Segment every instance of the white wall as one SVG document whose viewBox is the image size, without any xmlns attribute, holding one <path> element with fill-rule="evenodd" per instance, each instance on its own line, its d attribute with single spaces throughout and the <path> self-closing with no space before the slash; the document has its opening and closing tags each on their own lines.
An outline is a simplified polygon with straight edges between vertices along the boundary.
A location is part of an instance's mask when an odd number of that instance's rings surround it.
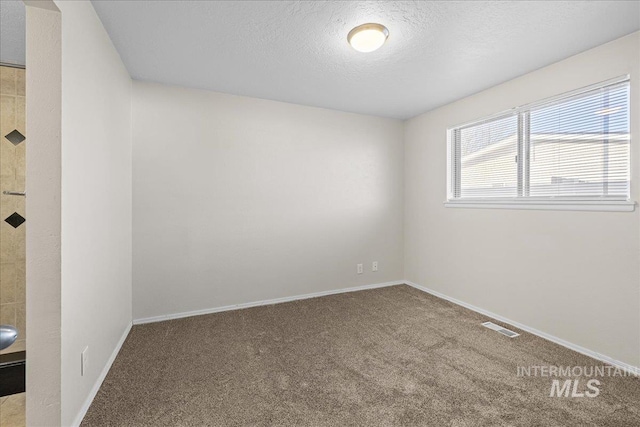
<svg viewBox="0 0 640 427">
<path fill-rule="evenodd" d="M 537 211 L 445 208 L 443 204 L 446 197 L 446 128 L 517 106 L 626 74 L 631 74 L 632 198 L 640 202 L 640 138 L 640 33 L 635 33 L 412 119 L 405 124 L 405 278 L 420 285 L 629 364 L 640 366 L 640 210 L 630 213 Z"/>
<path fill-rule="evenodd" d="M 133 111 L 134 169 L 134 319 L 164 315 L 402 279 L 403 223 L 403 127 L 400 121 L 223 94 L 134 81 Z M 365 263 L 365 274 L 356 275 L 356 263 Z M 379 272 L 371 272 L 371 261 L 379 261 Z"/>
<path fill-rule="evenodd" d="M 131 172 L 131 80 L 90 2 L 86 1 L 56 1 L 62 15 L 62 321 L 62 425 L 69 425 L 75 420 L 123 334 L 131 324 L 131 253 L 132 237 Z M 80 375 L 80 354 L 87 345 L 89 362 L 85 376 Z"/>
</svg>

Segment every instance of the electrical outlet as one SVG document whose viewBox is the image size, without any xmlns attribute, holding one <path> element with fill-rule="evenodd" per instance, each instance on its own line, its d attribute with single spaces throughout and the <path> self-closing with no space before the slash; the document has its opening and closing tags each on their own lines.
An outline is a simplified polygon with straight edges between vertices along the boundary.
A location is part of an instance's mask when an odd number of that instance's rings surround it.
<svg viewBox="0 0 640 427">
<path fill-rule="evenodd" d="M 88 345 L 81 353 L 81 376 L 84 376 L 87 371 L 88 367 Z"/>
<path fill-rule="evenodd" d="M 357 274 L 363 274 L 363 264 L 357 264 Z"/>
<path fill-rule="evenodd" d="M 375 260 L 372 264 L 372 270 L 373 272 L 377 272 L 378 270 L 378 262 L 376 261 Z"/>
</svg>

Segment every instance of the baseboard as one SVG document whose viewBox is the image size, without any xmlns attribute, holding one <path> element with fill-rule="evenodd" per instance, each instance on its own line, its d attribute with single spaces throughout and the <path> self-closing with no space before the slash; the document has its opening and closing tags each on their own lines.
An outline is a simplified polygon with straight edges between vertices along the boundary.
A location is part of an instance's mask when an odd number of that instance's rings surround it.
<svg viewBox="0 0 640 427">
<path fill-rule="evenodd" d="M 109 371 L 120 350 L 132 327 L 132 323 L 129 323 L 122 335 L 100 374 L 75 419 L 72 426 L 80 426 L 83 419 L 86 414 Z"/>
<path fill-rule="evenodd" d="M 381 283 L 352 287 L 293 296 L 231 305 L 206 309 L 157 316 L 137 319 L 132 320 L 134 325 L 144 324 L 195 316 L 242 309 L 260 306 L 277 304 L 287 302 L 344 293 L 385 287 L 405 284 L 405 281 L 392 281 Z"/>
<path fill-rule="evenodd" d="M 632 374 L 640 375 L 640 368 L 617 360 L 607 356 L 575 344 L 528 326 L 475 306 L 409 281 L 404 280 L 404 283 L 417 289 L 437 297 L 448 301 L 486 316 L 507 324 L 577 352 L 608 364 Z"/>
<path fill-rule="evenodd" d="M 617 360 L 525 325 L 433 290 L 406 280 L 359 286 L 286 297 L 225 306 L 208 309 L 137 319 L 128 325 L 86 399 L 72 426 L 79 426 L 82 421 L 109 371 L 133 325 L 149 323 L 200 315 L 275 304 L 318 297 L 405 284 L 432 295 L 512 326 L 577 352 L 636 375 L 640 375 L 640 368 Z"/>
</svg>

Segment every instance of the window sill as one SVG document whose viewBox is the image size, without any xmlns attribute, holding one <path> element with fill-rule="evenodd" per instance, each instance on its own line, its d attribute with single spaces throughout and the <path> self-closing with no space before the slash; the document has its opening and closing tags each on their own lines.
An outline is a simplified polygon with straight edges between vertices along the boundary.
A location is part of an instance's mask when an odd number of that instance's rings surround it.
<svg viewBox="0 0 640 427">
<path fill-rule="evenodd" d="M 445 207 L 450 208 L 496 209 L 540 210 L 592 211 L 619 212 L 633 212 L 635 209 L 635 202 L 623 200 L 556 200 L 549 199 L 545 200 L 451 200 L 444 202 Z"/>
</svg>

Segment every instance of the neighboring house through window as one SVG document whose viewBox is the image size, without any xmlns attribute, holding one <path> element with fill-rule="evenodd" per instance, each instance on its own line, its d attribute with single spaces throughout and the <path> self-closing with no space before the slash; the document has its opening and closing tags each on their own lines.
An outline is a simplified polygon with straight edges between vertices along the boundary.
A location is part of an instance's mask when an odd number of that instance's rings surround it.
<svg viewBox="0 0 640 427">
<path fill-rule="evenodd" d="M 483 120 L 453 128 L 448 131 L 449 151 L 448 206 L 465 207 L 504 207 L 546 209 L 632 210 L 635 204 L 630 201 L 630 160 L 629 79 L 624 77 L 512 110 Z"/>
</svg>

